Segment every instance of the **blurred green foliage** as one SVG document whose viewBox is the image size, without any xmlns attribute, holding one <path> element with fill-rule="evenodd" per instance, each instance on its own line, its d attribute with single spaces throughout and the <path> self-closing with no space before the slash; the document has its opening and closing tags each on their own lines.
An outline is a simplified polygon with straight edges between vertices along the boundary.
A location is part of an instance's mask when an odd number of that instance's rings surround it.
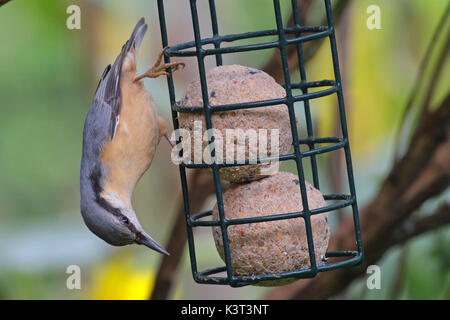
<svg viewBox="0 0 450 320">
<path fill-rule="evenodd" d="M 150 27 L 140 57 L 140 69 L 150 66 L 160 49 L 160 42 L 155 1 L 100 1 L 14 0 L 0 8 L 0 40 L 0 216 L 0 299 L 70 299 L 100 297 L 94 293 L 99 292 L 122 274 L 122 279 L 148 279 L 157 268 L 159 257 L 138 246 L 113 249 L 92 235 L 83 224 L 79 210 L 78 180 L 83 122 L 101 71 L 117 54 L 135 22 L 143 14 L 150 22 Z M 354 164 L 361 207 L 377 189 L 380 180 L 388 170 L 392 154 L 392 139 L 426 46 L 446 3 L 440 0 L 372 0 L 352 1 L 348 64 L 342 68 L 348 80 L 346 91 Z M 408 247 L 406 268 L 399 298 L 427 299 L 436 298 L 449 298 L 450 276 L 449 228 L 410 241 Z M 149 172 L 144 177 L 136 190 L 134 205 L 146 228 L 158 239 L 166 239 L 180 190 L 177 168 L 168 161 L 170 147 L 162 145 Z M 217 0 L 221 33 L 230 33 L 275 28 L 270 0 L 231 1 Z M 179 277 L 178 298 L 259 298 L 266 289 L 251 287 L 238 290 L 222 287 L 197 285 L 192 281 L 188 259 L 185 255 Z M 347 298 L 389 298 L 396 274 L 401 248 L 393 248 L 382 261 L 383 290 L 369 292 L 365 287 L 365 279 L 358 280 L 341 296 Z M 174 12 L 168 19 L 171 39 L 186 41 L 192 38 L 189 13 L 180 1 L 166 1 L 166 12 Z M 327 78 L 331 73 L 328 48 L 325 44 L 307 67 L 311 79 Z M 219 260 L 209 232 L 198 233 L 200 261 L 207 266 L 215 266 Z M 329 110 L 331 102 L 324 99 L 313 103 L 315 121 L 322 134 L 330 130 L 334 115 Z M 168 117 L 168 99 L 164 78 L 145 84 L 153 94 L 161 113 Z M 256 54 L 225 56 L 225 63 L 238 63 L 261 68 L 272 52 L 263 51 Z M 70 263 L 82 266 L 82 290 L 69 290 L 65 288 L 66 268 Z M 382 14 L 382 30 L 371 31 L 366 28 L 366 7 L 371 4 L 379 4 Z M 66 29 L 66 7 L 71 4 L 80 5 L 82 12 L 82 30 Z M 438 99 L 448 91 L 449 63 L 438 89 Z M 176 75 L 184 86 L 195 76 L 195 64 L 183 74 Z M 119 269 L 112 261 L 118 261 L 125 256 L 132 262 Z M 317 4 L 312 21 L 319 21 L 323 12 Z M 326 172 L 329 162 L 325 157 L 320 162 L 320 170 Z M 148 295 L 149 286 L 140 288 L 141 299 Z M 286 20 L 290 13 L 288 5 L 283 5 L 283 14 Z M 321 176 L 327 187 L 330 183 L 326 173 Z M 202 9 L 201 13 L 206 19 L 207 11 Z"/>
</svg>

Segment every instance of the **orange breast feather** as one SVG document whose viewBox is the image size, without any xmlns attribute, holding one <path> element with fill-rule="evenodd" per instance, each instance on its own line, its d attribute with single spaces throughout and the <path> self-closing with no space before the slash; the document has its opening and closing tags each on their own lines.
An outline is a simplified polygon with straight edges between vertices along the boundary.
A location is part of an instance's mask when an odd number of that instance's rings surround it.
<svg viewBox="0 0 450 320">
<path fill-rule="evenodd" d="M 105 193 L 117 193 L 123 201 L 130 201 L 131 195 L 137 182 L 150 165 L 154 155 L 159 139 L 159 131 L 156 111 L 154 107 L 152 98 L 140 82 L 134 83 L 129 77 L 125 77 L 121 82 L 122 100 L 119 123 L 114 138 L 104 146 L 101 156 L 101 160 L 107 171 L 107 175 L 104 182 L 103 188 Z"/>
</svg>

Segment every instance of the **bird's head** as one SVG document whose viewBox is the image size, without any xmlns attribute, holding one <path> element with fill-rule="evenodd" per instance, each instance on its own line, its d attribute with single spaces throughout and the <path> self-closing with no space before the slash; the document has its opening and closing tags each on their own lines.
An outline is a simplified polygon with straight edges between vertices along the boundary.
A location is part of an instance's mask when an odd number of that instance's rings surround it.
<svg viewBox="0 0 450 320">
<path fill-rule="evenodd" d="M 158 252 L 168 255 L 168 252 L 157 242 L 145 232 L 140 224 L 134 211 L 127 203 L 123 201 L 116 195 L 107 195 L 98 195 L 95 199 L 89 199 L 86 203 L 82 203 L 81 210 L 83 218 L 88 228 L 99 237 L 108 243 L 115 246 L 122 246 L 135 243 L 146 246 Z"/>
</svg>

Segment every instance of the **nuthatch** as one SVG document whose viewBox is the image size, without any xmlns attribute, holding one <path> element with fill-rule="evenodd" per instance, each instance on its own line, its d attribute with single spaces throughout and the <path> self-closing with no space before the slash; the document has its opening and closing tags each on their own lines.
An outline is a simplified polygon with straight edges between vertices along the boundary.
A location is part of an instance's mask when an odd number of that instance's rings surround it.
<svg viewBox="0 0 450 320">
<path fill-rule="evenodd" d="M 166 69 L 176 69 L 181 63 L 161 64 L 163 56 L 162 52 L 154 66 L 141 76 L 136 76 L 136 53 L 147 29 L 144 18 L 141 18 L 112 66 L 108 65 L 101 78 L 85 122 L 83 134 L 83 146 L 80 175 L 81 211 L 84 221 L 91 231 L 111 245 L 120 246 L 135 243 L 144 245 L 161 253 L 168 254 L 166 250 L 144 231 L 136 216 L 131 204 L 131 197 L 137 182 L 150 165 L 161 137 L 167 135 L 168 130 L 166 122 L 157 115 L 152 97 L 145 89 L 140 80 L 145 77 L 155 78 L 162 75 L 167 75 Z"/>
</svg>

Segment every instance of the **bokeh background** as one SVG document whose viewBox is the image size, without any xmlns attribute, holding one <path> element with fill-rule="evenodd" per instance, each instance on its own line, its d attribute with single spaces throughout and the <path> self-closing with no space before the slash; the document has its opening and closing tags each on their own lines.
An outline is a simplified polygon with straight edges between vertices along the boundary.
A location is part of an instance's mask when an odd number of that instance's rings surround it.
<svg viewBox="0 0 450 320">
<path fill-rule="evenodd" d="M 151 67 L 162 48 L 155 0 L 84 0 L 60 1 L 45 0 L 35 1 L 13 0 L 0 8 L 0 219 L 0 299 L 146 299 L 150 295 L 161 256 L 141 246 L 113 248 L 94 236 L 84 225 L 79 210 L 79 172 L 83 123 L 100 76 L 105 66 L 114 60 L 138 19 L 143 15 L 150 26 L 139 53 L 138 69 L 141 73 Z M 359 0 L 351 2 L 345 15 L 345 24 L 339 24 L 337 31 L 356 184 L 360 208 L 373 196 L 390 167 L 394 156 L 396 134 L 422 58 L 440 17 L 449 2 L 440 0 Z M 337 297 L 349 299 L 381 299 L 390 298 L 413 299 L 445 299 L 450 297 L 450 227 L 445 227 L 408 241 L 408 248 L 397 246 L 388 251 L 379 263 L 382 273 L 382 290 L 367 290 L 364 278 L 356 281 Z M 152 166 L 139 183 L 132 201 L 145 229 L 163 244 L 167 238 L 181 192 L 178 169 L 170 160 L 170 146 L 163 140 Z M 265 0 L 217 0 L 221 34 L 276 28 L 272 2 Z M 173 298 L 209 299 L 214 298 L 253 299 L 262 297 L 267 289 L 256 287 L 234 289 L 223 286 L 198 285 L 192 280 L 187 250 L 179 271 Z M 188 1 L 165 1 L 170 44 L 193 40 Z M 318 133 L 332 135 L 336 114 L 329 111 L 336 101 L 320 99 L 312 102 L 314 121 Z M 329 45 L 326 41 L 307 65 L 308 79 L 332 78 Z M 152 93 L 160 115 L 170 120 L 170 110 L 166 79 L 145 80 L 145 87 Z M 262 52 L 225 55 L 224 64 L 236 63 L 262 69 L 271 55 L 271 49 Z M 199 234 L 198 256 L 201 264 L 212 267 L 220 261 L 209 231 Z M 181 59 L 187 67 L 174 75 L 179 98 L 189 81 L 198 76 L 195 59 Z M 68 290 L 66 268 L 70 265 L 80 265 L 82 278 L 81 290 Z M 81 8 L 81 30 L 67 30 L 67 6 L 75 4 Z M 381 30 L 369 30 L 366 25 L 368 6 L 373 4 L 381 8 Z M 450 70 L 447 62 L 433 99 L 440 101 L 448 91 Z M 331 160 L 325 157 L 318 162 L 325 189 L 334 187 L 330 172 Z M 210 34 L 207 1 L 198 0 L 204 35 Z M 450 199 L 448 190 L 442 196 L 426 203 L 416 215 Z M 320 21 L 323 16 L 322 0 L 311 13 L 311 21 Z M 401 260 L 403 280 L 392 296 Z M 290 16 L 289 1 L 282 1 L 285 20 Z M 208 208 L 215 204 L 212 200 L 205 203 Z M 288 165 L 285 170 L 296 171 Z"/>
</svg>

